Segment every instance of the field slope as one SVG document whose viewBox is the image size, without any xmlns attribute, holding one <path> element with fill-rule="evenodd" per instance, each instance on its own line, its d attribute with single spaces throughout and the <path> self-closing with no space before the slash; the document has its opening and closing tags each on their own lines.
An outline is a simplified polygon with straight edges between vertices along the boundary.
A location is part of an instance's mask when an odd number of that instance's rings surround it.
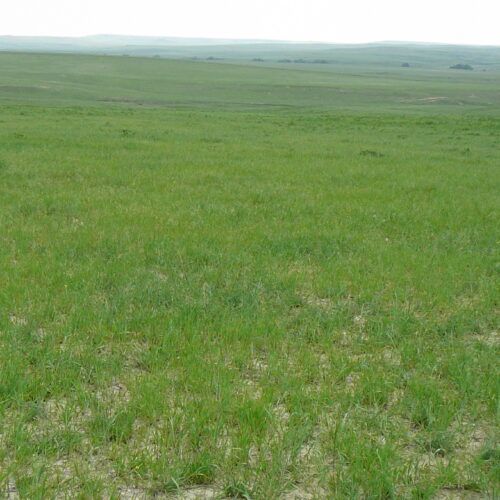
<svg viewBox="0 0 500 500">
<path fill-rule="evenodd" d="M 27 498 L 76 497 L 285 498 L 482 498 L 498 494 L 500 463 L 498 441 L 498 322 L 500 143 L 500 72 L 401 67 L 360 63 L 350 68 L 310 64 L 299 65 L 202 62 L 101 56 L 0 53 L 0 495 Z"/>
</svg>

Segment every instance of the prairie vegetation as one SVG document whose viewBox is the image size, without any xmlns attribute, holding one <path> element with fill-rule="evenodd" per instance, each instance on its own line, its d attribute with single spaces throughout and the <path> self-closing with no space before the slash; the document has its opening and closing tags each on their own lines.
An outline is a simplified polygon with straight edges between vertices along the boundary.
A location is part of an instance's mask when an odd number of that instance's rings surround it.
<svg viewBox="0 0 500 500">
<path fill-rule="evenodd" d="M 283 498 L 411 498 L 494 497 L 498 490 L 498 342 L 500 71 L 462 72 L 410 67 L 377 67 L 360 64 L 355 71 L 337 71 L 334 64 L 274 65 L 90 56 L 3 54 L 0 58 L 0 476 L 2 494 L 27 498 L 76 497 Z"/>
</svg>

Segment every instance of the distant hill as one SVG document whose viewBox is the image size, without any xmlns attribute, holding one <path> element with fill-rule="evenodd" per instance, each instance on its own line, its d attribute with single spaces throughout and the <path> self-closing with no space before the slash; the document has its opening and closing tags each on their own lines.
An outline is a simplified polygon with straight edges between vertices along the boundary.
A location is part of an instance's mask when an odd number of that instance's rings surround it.
<svg viewBox="0 0 500 500">
<path fill-rule="evenodd" d="M 272 64 L 285 63 L 294 65 L 317 63 L 342 66 L 361 65 L 400 67 L 405 62 L 413 68 L 446 69 L 454 64 L 469 65 L 480 70 L 500 70 L 500 46 L 466 46 L 401 42 L 383 42 L 368 44 L 338 44 L 253 40 L 239 40 L 167 37 L 144 37 L 113 35 L 96 35 L 78 38 L 48 37 L 22 37 L 4 36 L 0 37 L 0 51 L 44 52 L 51 53 L 77 53 L 189 59 L 201 59 L 213 61 L 223 60 L 237 62 L 242 61 Z"/>
<path fill-rule="evenodd" d="M 201 38 L 161 37 L 115 35 L 93 35 L 82 37 L 42 37 L 20 36 L 0 36 L 0 50 L 10 50 L 23 49 L 31 51 L 39 50 L 74 51 L 103 50 L 116 49 L 126 47 L 142 47 L 146 46 L 155 47 L 190 46 L 209 46 L 239 44 L 269 43 L 270 44 L 279 42 L 256 40 L 219 39 Z"/>
</svg>

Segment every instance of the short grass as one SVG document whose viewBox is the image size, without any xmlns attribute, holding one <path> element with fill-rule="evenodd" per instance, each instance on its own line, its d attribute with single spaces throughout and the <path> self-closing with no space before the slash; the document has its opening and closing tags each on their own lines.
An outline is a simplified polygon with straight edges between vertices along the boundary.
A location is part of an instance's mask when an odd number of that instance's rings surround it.
<svg viewBox="0 0 500 500">
<path fill-rule="evenodd" d="M 0 58 L 0 475 L 3 494 L 25 498 L 104 497 L 375 498 L 494 497 L 498 492 L 500 466 L 498 440 L 498 329 L 500 113 L 499 75 L 433 75 L 422 70 L 414 81 L 391 72 L 389 87 L 369 71 L 349 78 L 342 74 L 135 59 L 3 54 Z M 340 79 L 347 98 L 323 91 Z M 437 88 L 454 103 L 433 100 Z M 292 92 L 289 81 L 304 83 Z M 398 91 L 412 102 L 398 101 Z"/>
</svg>

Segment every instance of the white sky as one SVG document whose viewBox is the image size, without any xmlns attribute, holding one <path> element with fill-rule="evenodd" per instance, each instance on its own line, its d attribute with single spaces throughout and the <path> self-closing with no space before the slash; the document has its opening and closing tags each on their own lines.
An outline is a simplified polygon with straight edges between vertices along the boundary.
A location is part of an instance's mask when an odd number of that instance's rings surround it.
<svg viewBox="0 0 500 500">
<path fill-rule="evenodd" d="M 0 0 L 0 35 L 36 35 L 77 36 L 95 34 L 118 34 L 191 37 L 272 39 L 307 41 L 360 42 L 397 40 L 500 45 L 500 0 L 262 0 L 13 0 Z"/>
</svg>

